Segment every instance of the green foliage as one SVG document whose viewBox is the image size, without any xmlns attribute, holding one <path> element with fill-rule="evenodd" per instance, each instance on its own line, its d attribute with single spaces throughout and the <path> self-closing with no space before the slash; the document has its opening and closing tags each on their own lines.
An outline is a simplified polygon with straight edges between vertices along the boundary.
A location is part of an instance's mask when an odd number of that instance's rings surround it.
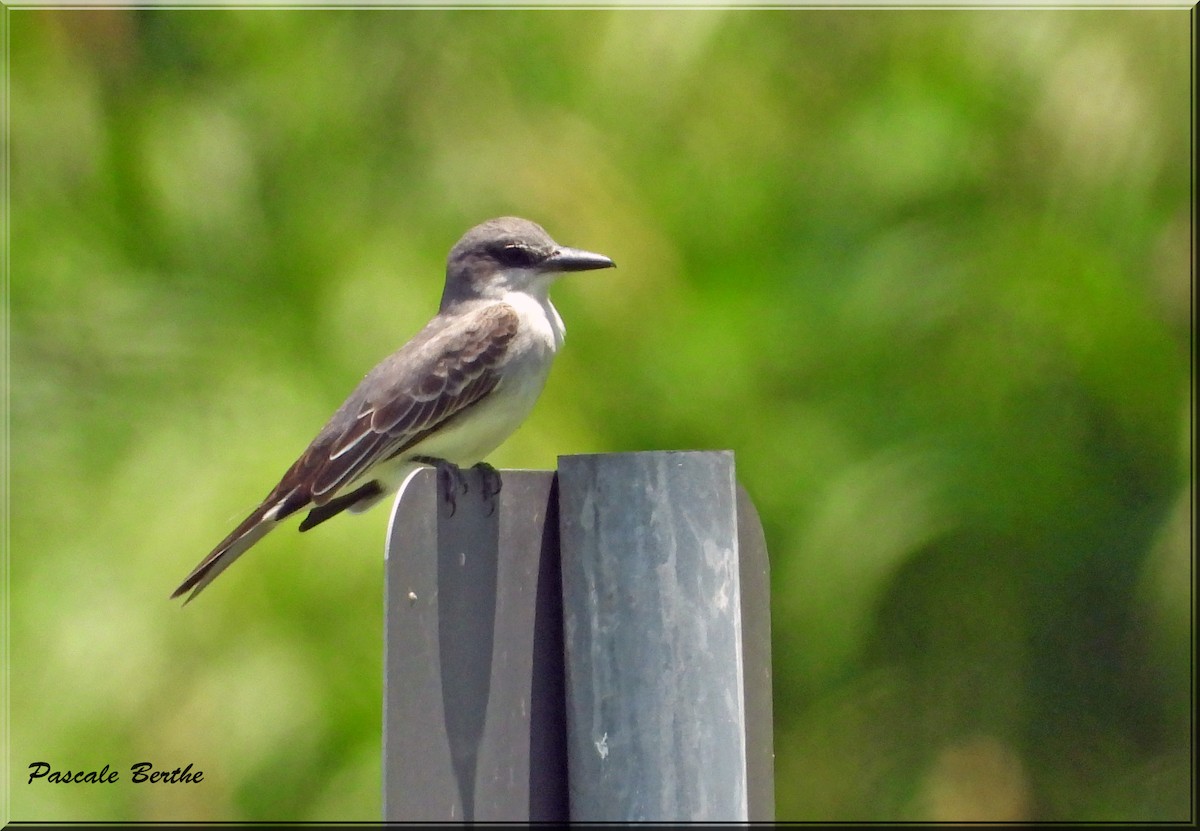
<svg viewBox="0 0 1200 831">
<path fill-rule="evenodd" d="M 778 817 L 808 820 L 1186 820 L 1190 804 L 1190 400 L 1189 11 L 114 10 L 9 10 L 11 411 L 11 816 L 24 820 L 375 820 L 380 812 L 381 557 L 386 508 L 302 535 L 278 531 L 184 612 L 165 598 L 187 571 L 265 493 L 365 370 L 411 335 L 435 309 L 447 249 L 474 222 L 510 212 L 540 222 L 560 241 L 609 254 L 618 270 L 566 279 L 555 290 L 569 339 L 534 416 L 490 461 L 502 467 L 552 467 L 559 453 L 729 447 L 763 518 L 772 561 Z M 29 762 L 81 767 L 194 764 L 206 772 L 204 789 L 25 785 Z"/>
</svg>

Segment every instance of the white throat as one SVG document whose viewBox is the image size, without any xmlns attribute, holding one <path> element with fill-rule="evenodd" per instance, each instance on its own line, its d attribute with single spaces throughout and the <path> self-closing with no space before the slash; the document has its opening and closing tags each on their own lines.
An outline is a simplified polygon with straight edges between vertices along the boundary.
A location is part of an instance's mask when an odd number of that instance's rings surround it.
<svg viewBox="0 0 1200 831">
<path fill-rule="evenodd" d="M 565 326 L 558 312 L 549 299 L 548 292 L 544 289 L 536 294 L 526 290 L 510 290 L 498 299 L 514 308 L 521 319 L 521 327 L 528 330 L 530 338 L 543 344 L 552 353 L 556 353 L 561 347 L 565 338 Z"/>
</svg>

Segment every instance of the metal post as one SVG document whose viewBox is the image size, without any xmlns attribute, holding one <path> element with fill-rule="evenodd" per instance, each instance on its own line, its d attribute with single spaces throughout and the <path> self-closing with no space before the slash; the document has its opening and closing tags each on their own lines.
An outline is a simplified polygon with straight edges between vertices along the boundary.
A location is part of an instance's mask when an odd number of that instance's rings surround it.
<svg viewBox="0 0 1200 831">
<path fill-rule="evenodd" d="M 567 815 L 561 604 L 554 474 L 548 471 L 504 471 L 498 506 L 483 500 L 483 484 L 475 471 L 466 471 L 469 492 L 458 496 L 453 515 L 439 498 L 434 471 L 421 470 L 410 480 L 395 505 L 387 546 L 385 616 L 384 773 L 383 813 L 385 821 L 564 821 Z"/>
<path fill-rule="evenodd" d="M 751 817 L 747 769 L 747 722 L 739 548 L 739 502 L 731 452 L 653 452 L 559 457 L 560 521 L 567 684 L 567 721 L 572 821 L 746 821 Z M 756 819 L 770 817 L 769 797 L 757 792 Z M 762 692 L 756 685 L 751 696 L 761 710 Z M 755 667 L 752 683 L 762 684 L 763 672 Z M 765 676 L 769 724 L 769 668 Z"/>
<path fill-rule="evenodd" d="M 433 470 L 416 472 L 397 500 L 388 534 L 386 571 L 383 799 L 385 821 L 746 820 L 773 820 L 769 590 L 769 572 L 761 528 L 749 498 L 734 484 L 732 453 L 640 453 L 560 457 L 561 475 L 546 471 L 504 471 L 498 506 L 483 499 L 483 483 L 473 470 L 452 514 L 440 498 Z"/>
</svg>

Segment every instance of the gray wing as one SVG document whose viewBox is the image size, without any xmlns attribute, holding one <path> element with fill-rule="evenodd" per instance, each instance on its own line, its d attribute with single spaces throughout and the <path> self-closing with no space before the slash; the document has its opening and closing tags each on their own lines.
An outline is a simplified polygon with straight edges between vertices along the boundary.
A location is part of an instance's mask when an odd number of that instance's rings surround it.
<svg viewBox="0 0 1200 831">
<path fill-rule="evenodd" d="M 492 392 L 499 382 L 499 370 L 520 322 L 515 309 L 505 304 L 492 304 L 449 320 L 437 319 L 402 348 L 370 372 L 280 482 L 274 494 L 285 499 L 277 519 L 309 504 L 324 505 L 346 486 L 354 482 L 376 464 L 400 454 Z"/>
<path fill-rule="evenodd" d="M 372 466 L 406 450 L 492 392 L 500 381 L 499 371 L 520 322 L 515 309 L 505 304 L 491 304 L 449 319 L 436 317 L 420 333 L 369 373 L 262 503 L 203 559 L 171 596 L 177 597 L 191 589 L 190 601 L 245 551 L 285 517 L 309 505 L 323 506 L 334 500 L 339 491 L 365 474 Z"/>
</svg>

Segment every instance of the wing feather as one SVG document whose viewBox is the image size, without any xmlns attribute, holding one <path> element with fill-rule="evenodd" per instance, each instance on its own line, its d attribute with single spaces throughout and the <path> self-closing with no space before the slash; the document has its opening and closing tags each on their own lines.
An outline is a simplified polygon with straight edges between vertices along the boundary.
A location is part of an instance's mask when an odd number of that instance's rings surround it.
<svg viewBox="0 0 1200 831">
<path fill-rule="evenodd" d="M 363 461 L 376 457 L 381 446 L 385 444 L 387 437 L 373 432 L 365 435 L 353 445 L 353 451 L 336 458 L 332 458 L 316 472 L 309 489 L 311 497 L 320 504 L 326 494 L 340 490 L 363 466 Z"/>
<path fill-rule="evenodd" d="M 278 493 L 300 492 L 288 499 L 289 513 L 302 507 L 300 495 L 321 506 L 378 462 L 395 456 L 488 395 L 499 383 L 499 372 L 518 327 L 517 313 L 510 305 L 491 304 L 437 326 L 437 319 L 402 349 L 376 367 L 355 390 L 276 488 Z"/>
<path fill-rule="evenodd" d="M 378 483 L 355 484 L 375 463 L 397 456 L 495 390 L 520 320 L 515 309 L 504 303 L 492 303 L 467 312 L 459 308 L 453 318 L 437 317 L 397 352 L 376 366 L 361 382 L 262 503 L 198 565 L 173 594 L 173 598 L 191 589 L 190 601 L 239 556 L 288 515 L 315 504 L 301 529 L 311 527 L 346 508 L 355 509 L 354 493 L 377 497 Z"/>
<path fill-rule="evenodd" d="M 419 402 L 410 394 L 400 393 L 393 400 L 380 403 L 377 408 L 364 414 L 363 418 L 367 429 L 377 432 L 388 432 L 396 425 L 402 425 L 416 421 L 415 411 L 419 406 Z"/>
</svg>

